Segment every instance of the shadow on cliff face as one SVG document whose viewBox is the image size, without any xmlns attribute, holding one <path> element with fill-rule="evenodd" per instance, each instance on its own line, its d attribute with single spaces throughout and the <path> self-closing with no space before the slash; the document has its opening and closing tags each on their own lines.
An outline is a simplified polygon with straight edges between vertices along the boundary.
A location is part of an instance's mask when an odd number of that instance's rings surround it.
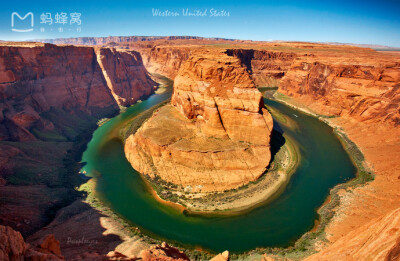
<svg viewBox="0 0 400 261">
<path fill-rule="evenodd" d="M 82 166 L 79 162 L 83 151 L 85 151 L 94 129 L 98 125 L 94 124 L 71 141 L 63 142 L 36 141 L 18 142 L 0 141 L 1 158 L 7 158 L 7 162 L 1 166 L 0 176 L 3 180 L 0 185 L 0 223 L 11 226 L 22 234 L 31 245 L 37 245 L 47 234 L 53 234 L 60 243 L 62 254 L 68 260 L 82 255 L 92 254 L 88 259 L 98 256 L 103 256 L 114 249 L 123 242 L 120 236 L 113 233 L 123 229 L 83 201 L 87 194 L 74 189 L 87 181 L 83 179 L 77 174 Z"/>
<path fill-rule="evenodd" d="M 97 126 L 94 121 L 87 123 L 91 125 L 83 130 L 78 130 L 79 134 L 68 140 L 62 142 L 39 140 L 22 142 L 4 141 L 0 141 L 0 166 L 0 179 L 2 180 L 0 190 L 0 222 L 1 224 L 10 226 L 21 233 L 24 237 L 28 236 L 49 223 L 55 217 L 58 210 L 85 196 L 85 193 L 74 190 L 86 181 L 80 178 L 78 174 L 80 167 L 79 163 L 82 153 L 86 148 L 87 141 L 90 140 L 91 134 Z"/>
<path fill-rule="evenodd" d="M 113 222 L 108 218 L 100 213 L 89 205 L 77 199 L 76 201 L 59 211 L 53 221 L 45 227 L 34 234 L 27 238 L 27 242 L 34 244 L 48 234 L 54 234 L 55 238 L 60 241 L 60 245 L 63 256 L 68 260 L 74 258 L 81 257 L 88 254 L 105 256 L 109 252 L 113 250 L 124 241 L 114 232 L 124 229 Z"/>
<path fill-rule="evenodd" d="M 278 122 L 274 120 L 273 123 L 274 125 L 273 130 L 271 134 L 271 139 L 270 143 L 271 149 L 271 159 L 268 168 L 269 169 L 271 168 L 271 164 L 274 160 L 276 155 L 284 144 L 285 144 L 286 141 L 283 135 L 284 132 L 281 127 L 280 127 Z"/>
<path fill-rule="evenodd" d="M 253 72 L 252 64 L 251 62 L 254 58 L 254 53 L 255 51 L 251 49 L 227 49 L 225 53 L 229 56 L 233 56 L 239 58 L 241 62 L 245 67 L 246 65 L 247 70 L 251 73 Z"/>
</svg>

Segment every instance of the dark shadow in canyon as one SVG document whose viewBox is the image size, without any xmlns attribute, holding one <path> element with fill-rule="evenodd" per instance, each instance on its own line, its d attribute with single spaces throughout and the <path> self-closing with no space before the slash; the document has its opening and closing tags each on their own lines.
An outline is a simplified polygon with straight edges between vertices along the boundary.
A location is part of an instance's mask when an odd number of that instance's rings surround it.
<svg viewBox="0 0 400 261">
<path fill-rule="evenodd" d="M 273 124 L 274 124 L 272 133 L 271 134 L 270 149 L 271 147 L 271 159 L 267 169 L 271 169 L 271 165 L 274 161 L 276 154 L 280 151 L 281 147 L 285 144 L 286 140 L 283 135 L 284 132 L 277 121 L 273 120 Z"/>
<path fill-rule="evenodd" d="M 250 74 L 254 73 L 253 72 L 252 64 L 251 62 L 254 58 L 254 53 L 255 51 L 251 49 L 227 49 L 225 53 L 229 56 L 231 56 L 239 58 L 242 64 L 246 67 Z"/>
<path fill-rule="evenodd" d="M 68 260 L 86 255 L 88 259 L 96 257 L 97 255 L 104 256 L 109 252 L 114 250 L 117 246 L 123 242 L 119 236 L 111 233 L 105 235 L 106 227 L 118 230 L 123 229 L 123 226 L 101 220 L 107 217 L 80 199 L 78 199 L 66 207 L 60 210 L 49 225 L 27 238 L 27 242 L 34 245 L 48 234 L 54 234 L 55 238 L 60 241 L 60 245 L 63 256 Z"/>
</svg>

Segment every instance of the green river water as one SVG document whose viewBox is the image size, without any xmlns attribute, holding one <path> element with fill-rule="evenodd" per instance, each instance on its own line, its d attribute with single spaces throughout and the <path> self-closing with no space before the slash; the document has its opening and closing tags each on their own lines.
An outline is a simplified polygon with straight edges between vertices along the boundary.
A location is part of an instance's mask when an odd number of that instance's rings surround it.
<svg viewBox="0 0 400 261">
<path fill-rule="evenodd" d="M 266 105 L 278 111 L 295 122 L 296 128 L 291 128 L 282 124 L 278 127 L 285 135 L 289 135 L 298 145 L 300 154 L 300 162 L 289 183 L 282 194 L 271 202 L 239 215 L 225 216 L 188 216 L 170 207 L 161 204 L 152 197 L 140 175 L 130 165 L 124 155 L 122 142 L 118 135 L 118 131 L 129 119 L 159 103 L 168 99 L 172 95 L 169 91 L 162 94 L 153 95 L 146 100 L 130 107 L 124 112 L 104 124 L 95 131 L 92 139 L 82 157 L 82 162 L 86 163 L 82 170 L 88 176 L 97 178 L 96 192 L 104 203 L 133 225 L 140 227 L 143 231 L 160 238 L 194 247 L 199 247 L 213 251 L 225 251 L 240 252 L 260 247 L 285 247 L 291 245 L 303 234 L 312 228 L 315 221 L 318 217 L 317 210 L 323 203 L 328 195 L 331 188 L 354 177 L 356 170 L 350 158 L 333 132 L 332 128 L 317 119 L 307 115 L 275 101 L 265 99 Z"/>
</svg>

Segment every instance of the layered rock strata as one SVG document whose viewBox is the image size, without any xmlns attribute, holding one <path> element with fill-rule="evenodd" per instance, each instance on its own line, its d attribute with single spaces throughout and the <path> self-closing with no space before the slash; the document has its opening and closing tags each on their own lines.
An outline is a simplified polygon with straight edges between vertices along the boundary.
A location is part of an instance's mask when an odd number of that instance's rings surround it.
<svg viewBox="0 0 400 261">
<path fill-rule="evenodd" d="M 140 54 L 134 51 L 120 50 L 105 48 L 81 47 L 22 42 L 0 42 L 0 203 L 0 223 L 12 227 L 27 236 L 49 223 L 55 212 L 79 195 L 74 189 L 81 181 L 77 175 L 79 158 L 72 155 L 82 150 L 84 141 L 88 140 L 99 119 L 117 114 L 122 106 L 128 106 L 142 97 L 152 93 L 156 84 L 151 78 L 143 65 Z"/>
<path fill-rule="evenodd" d="M 229 55 L 233 56 L 238 57 L 241 61 L 248 69 L 251 73 L 251 75 L 256 85 L 262 87 L 277 87 L 280 80 L 290 68 L 291 64 L 297 56 L 295 53 L 290 52 L 270 51 L 264 50 L 242 49 L 229 49 L 225 52 Z"/>
<path fill-rule="evenodd" d="M 397 209 L 384 216 L 374 220 L 350 232 L 345 236 L 338 240 L 328 248 L 306 259 L 307 261 L 316 260 L 385 260 L 390 261 L 392 260 L 400 260 L 400 209 Z"/>
<path fill-rule="evenodd" d="M 134 168 L 140 172 L 153 178 L 158 177 L 165 181 L 180 185 L 191 191 L 221 191 L 235 188 L 257 179 L 265 172 L 271 158 L 270 147 L 270 136 L 273 126 L 272 117 L 264 107 L 261 93 L 256 88 L 246 68 L 241 63 L 238 58 L 229 56 L 222 52 L 207 52 L 194 54 L 181 67 L 174 83 L 174 91 L 170 105 L 164 107 L 155 112 L 151 118 L 133 135 L 129 136 L 125 145 L 125 151 L 127 158 Z"/>
<path fill-rule="evenodd" d="M 156 73 L 174 79 L 176 76 L 182 64 L 190 57 L 193 48 L 182 46 L 184 47 L 164 46 L 149 46 L 151 47 L 143 48 L 145 47 L 136 48 L 141 54 L 143 58 L 143 62 L 147 70 L 152 73 Z"/>
<path fill-rule="evenodd" d="M 321 112 L 328 115 L 345 116 L 361 121 L 374 122 L 387 122 L 396 126 L 400 124 L 400 63 L 394 60 L 377 60 L 372 63 L 365 59 L 346 61 L 339 63 L 337 59 L 328 58 L 324 59 L 316 57 L 304 57 L 297 60 L 291 65 L 290 69 L 280 83 L 279 91 L 285 94 L 296 97 L 309 98 L 308 104 L 317 111 Z"/>
<path fill-rule="evenodd" d="M 54 109 L 59 109 L 72 113 L 82 113 L 99 118 L 115 113 L 119 110 L 118 105 L 130 105 L 141 97 L 151 94 L 155 84 L 151 79 L 143 65 L 140 54 L 134 51 L 116 51 L 115 49 L 103 48 L 64 46 L 57 46 L 49 44 L 26 43 L 22 44 L 0 43 L 0 140 L 26 141 L 36 139 L 30 130 L 36 128 L 44 132 L 54 130 L 54 124 L 43 118 L 41 114 Z"/>
</svg>

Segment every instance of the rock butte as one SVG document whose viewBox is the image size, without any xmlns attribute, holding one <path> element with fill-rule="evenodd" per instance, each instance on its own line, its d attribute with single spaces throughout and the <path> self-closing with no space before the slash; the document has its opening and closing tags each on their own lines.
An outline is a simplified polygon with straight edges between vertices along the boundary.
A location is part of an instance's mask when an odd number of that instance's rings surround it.
<svg viewBox="0 0 400 261">
<path fill-rule="evenodd" d="M 153 178 L 157 176 L 165 181 L 180 185 L 191 191 L 222 191 L 235 188 L 257 179 L 265 172 L 271 158 L 270 145 L 270 137 L 273 125 L 272 117 L 263 105 L 262 95 L 257 89 L 250 76 L 240 60 L 223 52 L 198 52 L 190 57 L 181 67 L 175 79 L 171 104 L 160 109 L 133 135 L 127 138 L 125 145 L 125 152 L 128 160 L 134 168 L 140 172 Z"/>
</svg>

